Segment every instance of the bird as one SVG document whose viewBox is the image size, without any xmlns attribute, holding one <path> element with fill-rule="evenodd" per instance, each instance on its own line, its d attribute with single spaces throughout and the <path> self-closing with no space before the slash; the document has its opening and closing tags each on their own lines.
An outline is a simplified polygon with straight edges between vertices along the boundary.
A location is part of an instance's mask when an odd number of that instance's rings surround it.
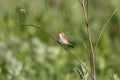
<svg viewBox="0 0 120 80">
<path fill-rule="evenodd" d="M 19 13 L 24 14 L 25 13 L 25 9 L 21 9 L 23 8 L 19 9 Z"/>
<path fill-rule="evenodd" d="M 69 46 L 73 48 L 72 44 L 70 42 L 66 36 L 65 36 L 64 32 L 60 32 L 59 35 L 59 43 L 63 45 Z"/>
</svg>

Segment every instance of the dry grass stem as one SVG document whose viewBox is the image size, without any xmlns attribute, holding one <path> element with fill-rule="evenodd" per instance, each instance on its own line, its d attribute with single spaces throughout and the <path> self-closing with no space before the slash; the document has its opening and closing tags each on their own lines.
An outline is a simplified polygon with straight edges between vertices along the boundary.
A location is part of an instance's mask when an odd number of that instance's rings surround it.
<svg viewBox="0 0 120 80">
<path fill-rule="evenodd" d="M 92 42 L 91 37 L 89 25 L 88 20 L 88 0 L 87 1 L 87 9 L 85 6 L 85 1 L 83 0 L 80 1 L 80 0 L 79 1 L 83 9 L 84 14 L 85 18 L 85 21 L 87 29 L 88 36 L 90 48 L 91 50 L 91 72 L 93 80 L 96 80 L 96 75 L 95 62 L 95 56 Z"/>
<path fill-rule="evenodd" d="M 110 16 L 107 20 L 105 24 L 100 32 L 100 33 L 97 40 L 95 47 L 96 48 L 98 44 L 102 34 L 106 27 L 109 22 L 115 13 L 118 11 L 119 7 L 117 7 Z"/>
</svg>

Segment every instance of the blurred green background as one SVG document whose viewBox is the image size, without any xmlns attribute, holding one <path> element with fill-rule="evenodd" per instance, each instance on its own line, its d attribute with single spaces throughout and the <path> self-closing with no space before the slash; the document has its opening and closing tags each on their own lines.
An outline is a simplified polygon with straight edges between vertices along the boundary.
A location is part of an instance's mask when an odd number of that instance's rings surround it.
<svg viewBox="0 0 120 80">
<path fill-rule="evenodd" d="M 40 26 L 47 32 L 52 36 L 58 39 L 58 33 L 63 31 L 72 42 L 75 48 L 69 50 L 76 56 L 80 59 L 83 60 L 89 70 L 90 70 L 90 67 L 88 53 L 88 49 L 84 46 L 88 44 L 88 40 L 87 35 L 84 19 L 82 8 L 79 4 L 78 0 L 17 0 L 19 1 L 13 0 L 0 0 L 0 80 L 80 80 L 79 75 L 75 72 L 75 68 L 79 68 L 80 64 L 63 49 L 47 36 L 39 30 L 29 26 L 24 28 L 20 26 L 21 23 L 32 24 Z M 95 50 L 96 66 L 97 80 L 112 80 L 111 77 L 112 75 L 116 80 L 120 80 L 120 44 L 120 8 L 115 15 L 114 15 L 105 29 L 99 43 L 97 48 Z M 89 20 L 91 32 L 92 42 L 94 47 L 98 37 L 98 36 L 102 28 L 109 17 L 115 9 L 115 8 L 119 6 L 120 2 L 119 0 L 91 0 L 89 3 Z M 20 15 L 18 11 L 21 8 L 25 8 L 27 17 Z"/>
</svg>

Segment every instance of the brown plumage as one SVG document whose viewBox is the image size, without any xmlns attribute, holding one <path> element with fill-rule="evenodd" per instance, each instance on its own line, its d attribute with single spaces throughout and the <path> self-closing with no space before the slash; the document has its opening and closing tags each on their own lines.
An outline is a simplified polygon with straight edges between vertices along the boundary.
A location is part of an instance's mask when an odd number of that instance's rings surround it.
<svg viewBox="0 0 120 80">
<path fill-rule="evenodd" d="M 69 46 L 73 47 L 69 40 L 68 39 L 65 35 L 64 32 L 60 32 L 62 33 L 59 33 L 59 42 L 64 45 L 69 45 Z"/>
</svg>

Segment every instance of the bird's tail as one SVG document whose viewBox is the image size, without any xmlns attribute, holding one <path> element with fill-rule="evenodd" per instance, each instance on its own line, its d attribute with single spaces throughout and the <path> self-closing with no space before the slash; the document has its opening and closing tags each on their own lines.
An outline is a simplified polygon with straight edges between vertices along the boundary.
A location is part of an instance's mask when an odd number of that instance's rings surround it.
<svg viewBox="0 0 120 80">
<path fill-rule="evenodd" d="M 69 47 L 74 48 L 72 44 L 69 44 Z"/>
</svg>

